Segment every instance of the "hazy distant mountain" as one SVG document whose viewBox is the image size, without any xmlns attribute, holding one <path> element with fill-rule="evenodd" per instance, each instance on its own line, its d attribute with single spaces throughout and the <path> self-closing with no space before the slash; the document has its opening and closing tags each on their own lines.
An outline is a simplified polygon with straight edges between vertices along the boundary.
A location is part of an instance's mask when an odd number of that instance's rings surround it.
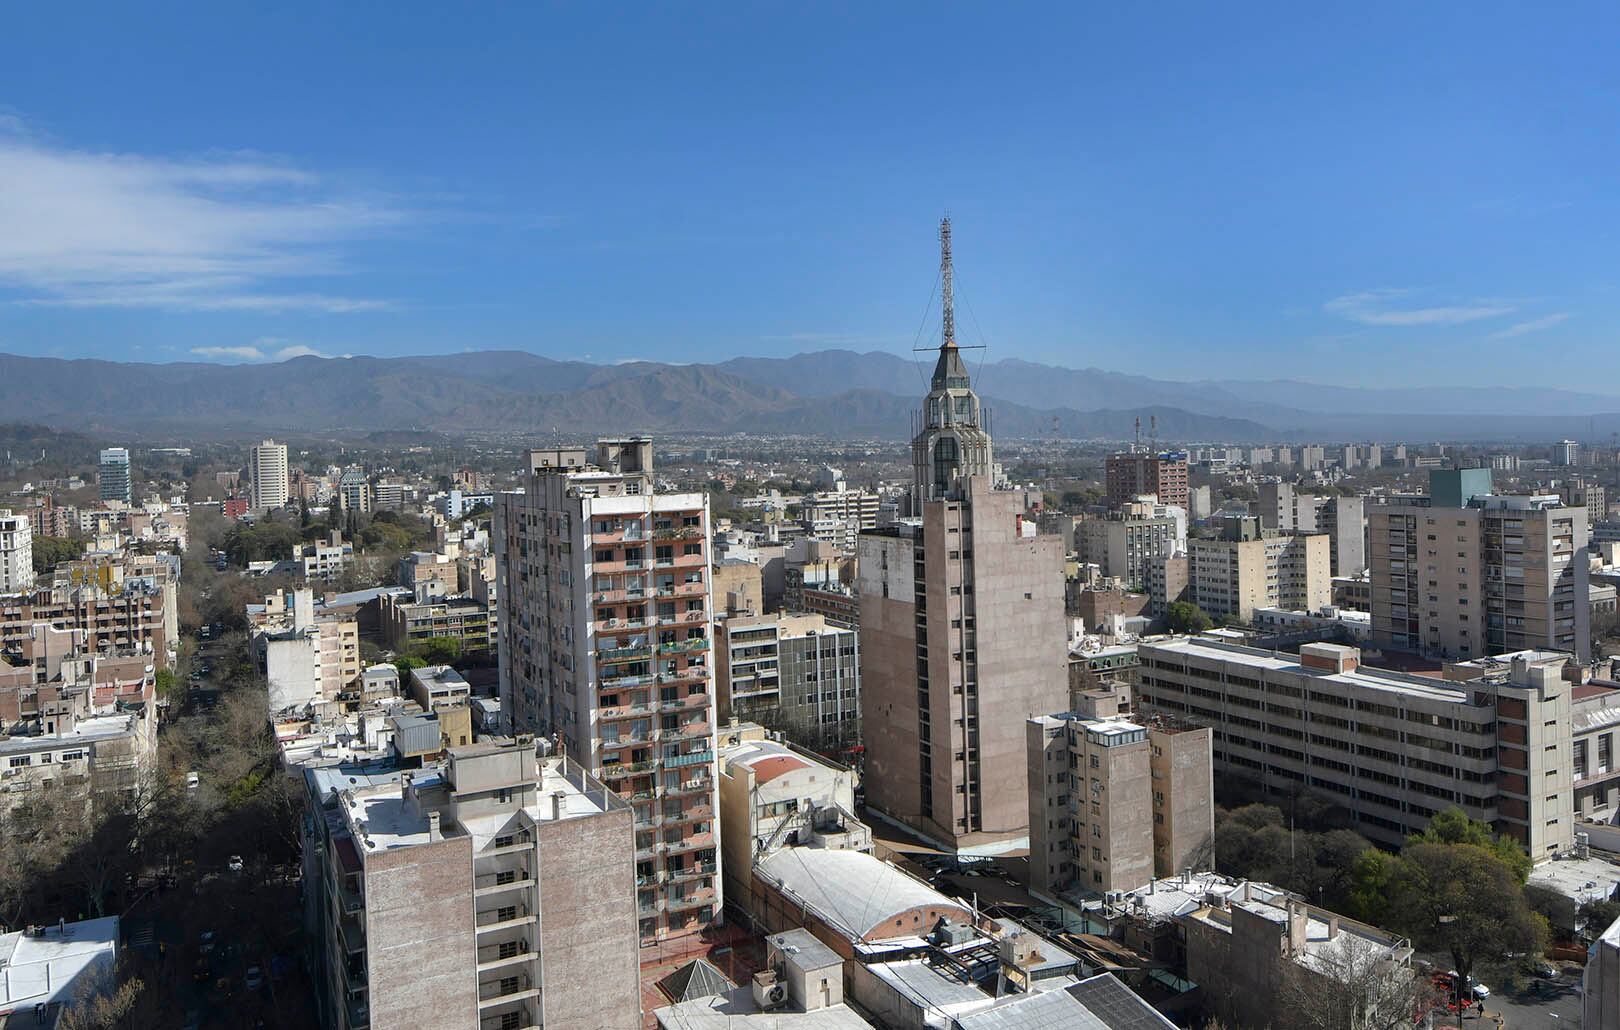
<svg viewBox="0 0 1620 1030">
<path fill-rule="evenodd" d="M 283 363 L 233 366 L 188 362 L 161 365 L 0 355 L 0 422 L 26 421 L 79 430 L 158 433 L 357 432 L 389 431 L 551 433 L 710 431 L 905 438 L 933 365 L 927 352 L 912 361 L 891 354 L 826 351 L 781 358 L 740 358 L 712 365 L 641 362 L 613 365 L 560 361 L 520 351 L 483 351 L 446 355 L 390 358 L 298 358 Z M 1000 436 L 1129 439 L 1139 416 L 1145 433 L 1154 417 L 1160 440 L 1244 442 L 1308 438 L 1431 439 L 1586 437 L 1620 431 L 1620 398 L 1560 390 L 1367 390 L 1288 382 L 1171 382 L 1092 369 L 1074 370 L 1011 359 L 969 366 Z"/>
</svg>

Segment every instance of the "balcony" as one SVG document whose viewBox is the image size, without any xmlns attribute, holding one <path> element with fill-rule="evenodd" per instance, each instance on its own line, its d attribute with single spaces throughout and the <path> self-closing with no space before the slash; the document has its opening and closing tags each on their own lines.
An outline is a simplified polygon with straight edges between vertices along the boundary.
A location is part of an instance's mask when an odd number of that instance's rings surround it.
<svg viewBox="0 0 1620 1030">
<path fill-rule="evenodd" d="M 621 779 L 628 776 L 649 772 L 655 767 L 653 762 L 634 762 L 632 763 L 615 763 L 604 765 L 602 769 L 602 779 Z"/>
<path fill-rule="evenodd" d="M 601 740 L 601 746 L 604 751 L 615 751 L 630 747 L 655 743 L 662 737 L 662 730 L 652 730 L 642 734 Z"/>
<path fill-rule="evenodd" d="M 482 933 L 512 927 L 518 927 L 534 921 L 534 914 L 527 904 L 517 904 L 508 906 L 492 907 L 478 910 L 475 915 L 477 932 Z"/>
<path fill-rule="evenodd" d="M 649 843 L 638 844 L 635 854 L 636 861 L 649 861 L 665 851 L 665 844 L 661 840 Z"/>
<path fill-rule="evenodd" d="M 596 653 L 598 663 L 613 662 L 633 660 L 650 660 L 653 652 L 652 644 L 640 644 L 630 646 L 599 648 Z"/>
<path fill-rule="evenodd" d="M 475 876 L 475 898 L 503 892 L 532 887 L 534 882 L 526 868 L 496 873 L 492 873 Z"/>
<path fill-rule="evenodd" d="M 709 672 L 707 665 L 689 665 L 684 669 L 663 672 L 658 675 L 658 683 L 668 685 L 704 681 L 708 680 Z"/>
<path fill-rule="evenodd" d="M 659 645 L 659 653 L 664 655 L 699 652 L 706 650 L 709 644 L 708 638 L 699 637 Z"/>
<path fill-rule="evenodd" d="M 594 621 L 592 625 L 594 632 L 600 636 L 611 636 L 643 630 L 651 626 L 652 622 L 644 618 L 615 617 Z"/>
<path fill-rule="evenodd" d="M 700 527 L 683 527 L 655 529 L 652 535 L 654 540 L 697 539 L 703 534 Z"/>
<path fill-rule="evenodd" d="M 714 875 L 716 870 L 714 862 L 705 862 L 671 870 L 669 874 L 671 878 L 678 881 L 687 880 Z"/>
<path fill-rule="evenodd" d="M 536 995 L 538 990 L 529 974 L 521 973 L 503 977 L 479 981 L 479 1008 L 499 1002 L 509 1000 L 516 1000 Z"/>
<path fill-rule="evenodd" d="M 520 1004 L 514 1007 L 504 1008 L 500 1011 L 490 1010 L 491 1014 L 485 1014 L 480 1017 L 479 1030 L 539 1030 L 538 1016 L 527 1006 Z M 518 1017 L 515 1023 L 508 1018 L 514 1012 Z"/>
<path fill-rule="evenodd" d="M 651 685 L 654 681 L 654 676 L 650 674 L 640 674 L 636 675 L 599 675 L 599 687 L 603 689 L 623 689 Z"/>
<path fill-rule="evenodd" d="M 602 720 L 609 720 L 649 716 L 658 709 L 649 700 L 627 705 L 601 708 L 598 712 L 598 718 Z"/>
<path fill-rule="evenodd" d="M 530 951 L 528 939 L 520 938 L 515 940 L 477 947 L 476 955 L 478 972 L 483 972 L 509 965 L 526 962 L 536 956 Z"/>
<path fill-rule="evenodd" d="M 671 912 L 700 908 L 713 905 L 715 898 L 715 892 L 711 889 L 702 889 L 682 897 L 675 897 L 668 900 L 667 907 Z"/>
<path fill-rule="evenodd" d="M 714 843 L 714 835 L 710 832 L 702 832 L 674 841 L 665 841 L 665 852 L 672 854 L 685 853 L 699 848 L 712 847 Z"/>
<path fill-rule="evenodd" d="M 690 780 L 682 781 L 678 786 L 669 786 L 665 788 L 666 795 L 678 795 L 682 796 L 699 793 L 709 794 L 713 782 L 706 778 L 695 778 Z"/>
</svg>

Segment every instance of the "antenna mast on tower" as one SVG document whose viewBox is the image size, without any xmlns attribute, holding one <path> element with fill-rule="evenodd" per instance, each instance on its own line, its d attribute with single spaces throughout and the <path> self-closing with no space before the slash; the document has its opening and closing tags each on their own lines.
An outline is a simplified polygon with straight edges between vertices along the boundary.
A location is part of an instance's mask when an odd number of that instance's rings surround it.
<svg viewBox="0 0 1620 1030">
<path fill-rule="evenodd" d="M 1157 450 L 1156 418 L 1156 414 L 1150 414 L 1150 451 L 1156 454 Z"/>
<path fill-rule="evenodd" d="M 1132 447 L 1132 453 L 1140 452 L 1140 439 L 1141 421 L 1139 416 L 1136 416 L 1134 422 L 1134 441 Z"/>
<path fill-rule="evenodd" d="M 955 347 L 954 322 L 953 276 L 951 239 L 951 224 L 949 216 L 942 218 L 940 227 L 941 261 L 942 347 Z"/>
</svg>

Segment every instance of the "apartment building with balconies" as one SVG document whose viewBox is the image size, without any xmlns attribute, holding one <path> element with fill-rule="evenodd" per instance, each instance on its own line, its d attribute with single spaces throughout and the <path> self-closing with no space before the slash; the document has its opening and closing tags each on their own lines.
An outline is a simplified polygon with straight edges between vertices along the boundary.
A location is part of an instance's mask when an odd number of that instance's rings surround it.
<svg viewBox="0 0 1620 1030">
<path fill-rule="evenodd" d="M 1183 869 L 1206 867 L 1213 858 L 1214 812 L 1210 730 L 1160 716 L 1138 721 L 1122 716 L 1094 717 L 1081 711 L 1034 718 L 1027 722 L 1030 841 L 1030 887 L 1049 897 L 1069 891 L 1100 894 L 1131 890 Z"/>
<path fill-rule="evenodd" d="M 1229 518 L 1220 538 L 1189 540 L 1189 569 L 1190 589 L 1194 602 L 1209 615 L 1251 622 L 1257 608 L 1276 607 L 1292 610 L 1316 610 L 1330 603 L 1332 578 L 1329 536 L 1322 534 L 1285 533 L 1262 528 L 1257 517 Z"/>
<path fill-rule="evenodd" d="M 726 616 L 715 621 L 716 682 L 721 720 L 733 717 L 766 725 L 805 746 L 821 750 L 845 749 L 860 742 L 859 652 L 858 635 L 853 629 L 830 625 L 822 615 L 775 614 Z"/>
<path fill-rule="evenodd" d="M 385 1030 L 431 1026 L 448 1030 L 538 1030 L 539 1026 L 638 1030 L 641 1018 L 633 859 L 633 813 L 629 805 L 569 759 L 537 755 L 534 741 L 520 736 L 449 749 L 441 765 L 413 770 L 336 766 L 304 770 L 311 807 L 305 825 L 303 863 L 306 930 L 322 1025 L 340 1030 Z"/>
<path fill-rule="evenodd" d="M 1572 846 L 1574 828 L 1571 702 L 1574 685 L 1565 679 L 1568 656 L 1558 652 L 1525 652 L 1448 667 L 1445 679 L 1361 667 L 1359 649 L 1329 644 L 1304 644 L 1298 656 L 1228 644 L 1208 637 L 1139 644 L 1141 667 L 1137 701 L 1140 712 L 1165 714 L 1211 728 L 1215 774 L 1242 777 L 1279 796 L 1309 789 L 1344 807 L 1363 836 L 1394 847 L 1425 827 L 1436 813 L 1453 806 L 1519 841 L 1537 862 Z"/>
<path fill-rule="evenodd" d="M 498 495 L 494 522 L 498 575 L 501 701 L 516 731 L 553 735 L 570 756 L 618 791 L 635 808 L 638 905 L 643 940 L 653 941 L 700 931 L 719 919 L 722 887 L 714 869 L 718 848 L 714 738 L 716 710 L 712 683 L 708 500 L 702 493 L 655 493 L 650 439 L 599 441 L 593 461 L 584 449 L 530 452 L 530 474 L 523 491 Z"/>
<path fill-rule="evenodd" d="M 32 542 L 33 526 L 28 514 L 15 514 L 9 509 L 0 509 L 0 594 L 22 592 L 33 587 L 35 579 Z"/>
<path fill-rule="evenodd" d="M 1372 588 L 1373 641 L 1377 646 L 1458 660 L 1538 647 L 1566 651 L 1585 662 L 1590 646 L 1588 514 L 1584 507 L 1566 505 L 1555 495 L 1497 495 L 1490 493 L 1490 470 L 1434 470 L 1428 497 L 1369 509 L 1369 560 Z"/>
</svg>

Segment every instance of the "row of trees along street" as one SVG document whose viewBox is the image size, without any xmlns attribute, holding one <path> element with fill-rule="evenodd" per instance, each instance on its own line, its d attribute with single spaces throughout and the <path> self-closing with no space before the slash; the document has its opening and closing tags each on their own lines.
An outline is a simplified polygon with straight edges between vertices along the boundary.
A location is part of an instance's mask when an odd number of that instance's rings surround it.
<svg viewBox="0 0 1620 1030">
<path fill-rule="evenodd" d="M 1606 928 L 1620 904 L 1604 900 L 1578 911 L 1568 897 L 1526 883 L 1533 863 L 1519 845 L 1454 807 L 1436 814 L 1424 832 L 1410 836 L 1398 852 L 1382 851 L 1348 827 L 1344 811 L 1304 792 L 1286 802 L 1292 812 L 1267 804 L 1254 803 L 1217 811 L 1214 868 L 1228 875 L 1269 882 L 1347 916 L 1409 937 L 1418 953 L 1444 958 L 1464 979 L 1484 969 L 1495 975 L 1519 976 L 1528 963 L 1539 961 L 1552 940 L 1573 938 L 1577 924 Z M 1308 1024 L 1325 1027 L 1350 1026 L 1338 1018 Z M 1315 1020 L 1326 1019 L 1314 1004 L 1306 1009 Z M 1416 1004 L 1418 983 L 1406 999 Z"/>
<path fill-rule="evenodd" d="M 309 1025 L 313 1018 L 297 967 L 300 925 L 297 889 L 303 786 L 283 770 L 268 721 L 266 687 L 241 626 L 242 604 L 263 597 L 264 582 L 216 572 L 199 559 L 186 561 L 180 591 L 184 641 L 176 668 L 158 673 L 159 695 L 168 701 L 159 726 L 157 761 L 133 782 L 61 783 L 33 792 L 0 819 L 0 922 L 12 927 L 119 914 L 125 927 L 152 926 L 151 947 L 122 947 L 117 986 L 109 985 L 109 997 L 70 1009 L 63 1025 L 80 1030 L 96 1027 L 140 1029 L 177 1026 L 182 1011 L 200 1010 L 205 1025 Z M 268 1002 L 263 994 L 237 993 L 246 966 L 273 967 L 289 971 Z M 220 620 L 236 628 L 199 648 L 195 641 L 197 627 Z M 206 661 L 211 671 L 188 690 L 191 668 Z M 212 930 L 220 943 L 201 953 L 199 936 Z M 231 870 L 233 855 L 243 860 L 240 872 Z"/>
</svg>

